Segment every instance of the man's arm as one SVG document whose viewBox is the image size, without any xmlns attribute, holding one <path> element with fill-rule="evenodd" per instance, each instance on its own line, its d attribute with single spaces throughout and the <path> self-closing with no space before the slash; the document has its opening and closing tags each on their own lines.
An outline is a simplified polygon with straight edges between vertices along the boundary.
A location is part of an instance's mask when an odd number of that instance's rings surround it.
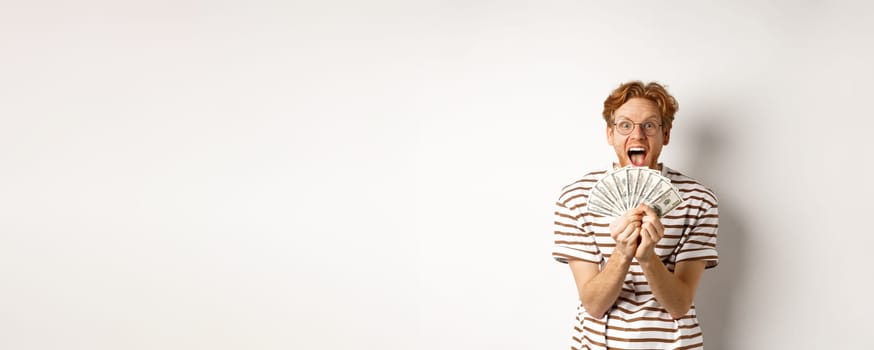
<svg viewBox="0 0 874 350">
<path fill-rule="evenodd" d="M 674 273 L 671 273 L 654 253 L 644 261 L 638 261 L 646 277 L 650 287 L 656 299 L 671 315 L 675 320 L 683 317 L 689 310 L 693 302 L 697 287 L 706 265 L 706 260 L 683 261 L 676 264 Z"/>
<path fill-rule="evenodd" d="M 616 243 L 612 256 L 607 261 L 603 269 L 599 271 L 599 264 L 580 260 L 572 260 L 568 262 L 574 276 L 580 300 L 587 313 L 600 319 L 612 307 L 619 295 L 626 275 L 629 269 L 637 247 L 637 241 L 640 236 L 640 227 L 643 210 L 633 208 L 610 224 L 611 236 Z"/>
<path fill-rule="evenodd" d="M 619 295 L 626 275 L 631 263 L 629 259 L 618 258 L 615 254 L 606 263 L 603 270 L 599 271 L 599 264 L 578 260 L 572 260 L 568 261 L 575 280 L 580 300 L 587 313 L 599 319 L 613 306 Z"/>
<path fill-rule="evenodd" d="M 654 251 L 656 244 L 664 235 L 664 228 L 656 211 L 645 205 L 641 205 L 646 215 L 642 218 L 641 235 L 641 242 L 636 251 L 635 255 L 645 275 L 649 285 L 656 299 L 671 315 L 675 320 L 683 317 L 691 307 L 700 278 L 706 266 L 706 261 L 702 260 L 681 261 L 676 264 L 673 274 L 669 271 Z"/>
</svg>

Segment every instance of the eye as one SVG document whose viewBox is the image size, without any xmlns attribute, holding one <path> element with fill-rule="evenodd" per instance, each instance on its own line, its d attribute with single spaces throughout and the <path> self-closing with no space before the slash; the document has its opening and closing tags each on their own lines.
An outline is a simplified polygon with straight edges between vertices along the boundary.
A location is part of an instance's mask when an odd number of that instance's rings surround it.
<svg viewBox="0 0 874 350">
<path fill-rule="evenodd" d="M 633 129 L 633 124 L 631 122 L 627 121 L 621 121 L 616 125 L 622 130 L 630 130 L 632 127 Z"/>
<path fill-rule="evenodd" d="M 644 129 L 653 129 L 656 127 L 656 123 L 651 121 L 648 121 L 643 124 Z"/>
</svg>

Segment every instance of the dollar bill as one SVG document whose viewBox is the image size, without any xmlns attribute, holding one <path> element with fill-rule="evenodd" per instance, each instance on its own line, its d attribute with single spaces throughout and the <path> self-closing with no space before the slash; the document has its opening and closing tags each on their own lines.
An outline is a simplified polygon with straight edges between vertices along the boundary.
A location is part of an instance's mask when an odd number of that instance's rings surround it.
<svg viewBox="0 0 874 350">
<path fill-rule="evenodd" d="M 642 185 L 639 189 L 638 196 L 638 203 L 645 202 L 646 196 L 654 187 L 658 181 L 658 177 L 653 175 L 652 173 L 647 171 Z"/>
<path fill-rule="evenodd" d="M 672 186 L 672 188 L 661 195 L 656 200 L 649 204 L 656 212 L 658 216 L 663 216 L 678 206 L 684 201 L 681 196 L 678 190 Z"/>
<path fill-rule="evenodd" d="M 661 197 L 674 188 L 674 186 L 666 179 L 662 177 L 658 178 L 656 183 L 652 190 L 647 193 L 643 202 L 648 205 L 651 205 L 657 201 Z"/>
<path fill-rule="evenodd" d="M 600 198 L 597 198 L 593 196 L 590 196 L 587 205 L 589 211 L 596 214 L 609 217 L 613 217 L 617 216 L 615 209 L 613 209 Z"/>
<path fill-rule="evenodd" d="M 610 174 L 613 178 L 616 185 L 617 190 L 619 193 L 619 199 L 620 203 L 618 203 L 623 213 L 629 209 L 628 198 L 629 193 L 628 188 L 626 173 L 627 168 L 621 168 Z"/>
<path fill-rule="evenodd" d="M 609 209 L 611 211 L 617 213 L 622 211 L 618 208 L 615 203 L 617 202 L 614 196 L 610 194 L 608 189 L 604 186 L 594 186 L 590 194 L 590 198 L 589 202 L 596 201 L 601 208 Z"/>
<path fill-rule="evenodd" d="M 683 200 L 681 195 L 677 188 L 671 183 L 670 179 L 662 175 L 660 171 L 643 167 L 627 166 L 619 169 L 615 169 L 598 180 L 589 193 L 588 202 L 588 211 L 599 215 L 614 217 L 622 215 L 628 210 L 636 207 L 642 203 L 649 205 L 662 216 L 682 204 Z"/>
<path fill-rule="evenodd" d="M 640 168 L 636 167 L 630 167 L 627 171 L 628 184 L 629 190 L 629 203 L 632 208 L 637 206 L 639 197 L 637 190 L 640 173 Z"/>
<path fill-rule="evenodd" d="M 660 178 L 655 178 L 653 186 L 643 196 L 642 202 L 648 204 L 652 203 L 655 199 L 666 191 L 665 182 Z"/>
<path fill-rule="evenodd" d="M 621 213 L 625 212 L 623 211 L 620 205 L 620 196 L 615 182 L 613 177 L 609 174 L 605 175 L 607 176 L 602 177 L 599 181 L 593 188 L 593 192 L 601 192 L 601 193 L 609 203 L 617 212 Z"/>
</svg>

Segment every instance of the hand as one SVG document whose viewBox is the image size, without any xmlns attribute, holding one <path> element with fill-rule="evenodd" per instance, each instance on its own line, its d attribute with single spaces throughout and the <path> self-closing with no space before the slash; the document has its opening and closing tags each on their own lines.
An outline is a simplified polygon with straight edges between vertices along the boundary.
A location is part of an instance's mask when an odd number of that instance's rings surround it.
<svg viewBox="0 0 874 350">
<path fill-rule="evenodd" d="M 621 216 L 616 218 L 610 225 L 611 236 L 616 243 L 613 255 L 629 261 L 634 257 L 638 246 L 641 233 L 642 219 L 645 213 L 643 209 L 639 207 L 630 210 Z"/>
<path fill-rule="evenodd" d="M 660 218 L 652 208 L 644 204 L 642 204 L 635 209 L 642 210 L 644 214 L 641 220 L 641 226 L 640 231 L 641 241 L 634 252 L 634 256 L 639 262 L 644 261 L 656 254 L 654 250 L 657 244 L 664 235 L 664 227 L 660 220 Z"/>
</svg>

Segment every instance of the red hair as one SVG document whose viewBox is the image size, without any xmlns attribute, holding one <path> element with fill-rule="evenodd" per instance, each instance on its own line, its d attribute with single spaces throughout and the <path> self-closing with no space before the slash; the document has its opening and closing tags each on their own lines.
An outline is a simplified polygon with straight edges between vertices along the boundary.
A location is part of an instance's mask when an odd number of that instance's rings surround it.
<svg viewBox="0 0 874 350">
<path fill-rule="evenodd" d="M 613 120 L 613 113 L 631 98 L 644 98 L 655 103 L 660 111 L 662 122 L 666 129 L 670 129 L 676 112 L 678 109 L 678 104 L 675 98 L 667 92 L 664 86 L 656 82 L 652 82 L 645 84 L 640 81 L 631 81 L 623 84 L 611 92 L 611 93 L 604 102 L 604 109 L 602 115 L 608 125 L 612 126 Z"/>
</svg>

